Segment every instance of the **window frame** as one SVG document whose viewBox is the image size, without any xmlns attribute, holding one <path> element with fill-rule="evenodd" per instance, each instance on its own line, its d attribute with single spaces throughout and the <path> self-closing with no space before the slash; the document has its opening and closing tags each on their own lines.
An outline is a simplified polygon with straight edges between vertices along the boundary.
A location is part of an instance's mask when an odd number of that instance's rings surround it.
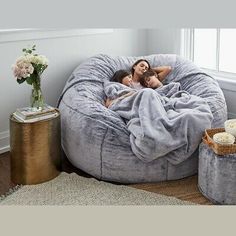
<svg viewBox="0 0 236 236">
<path fill-rule="evenodd" d="M 194 62 L 194 28 L 190 28 L 186 29 L 182 29 L 181 32 L 181 56 L 183 56 L 185 58 Z M 201 69 L 213 76 L 214 76 L 221 80 L 228 80 L 232 82 L 234 81 L 236 84 L 236 73 L 220 71 L 219 68 L 219 62 L 220 42 L 220 28 L 216 28 L 217 32 L 217 41 L 216 46 L 217 44 L 216 53 L 216 70 L 213 70 L 206 68 L 201 67 Z"/>
</svg>

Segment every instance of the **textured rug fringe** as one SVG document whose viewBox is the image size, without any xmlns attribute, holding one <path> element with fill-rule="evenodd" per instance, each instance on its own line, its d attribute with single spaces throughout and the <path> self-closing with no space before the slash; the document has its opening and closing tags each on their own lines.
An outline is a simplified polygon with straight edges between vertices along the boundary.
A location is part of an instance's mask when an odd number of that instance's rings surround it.
<svg viewBox="0 0 236 236">
<path fill-rule="evenodd" d="M 0 201 L 4 200 L 5 198 L 15 192 L 20 189 L 23 185 L 17 185 L 13 187 L 8 190 L 8 192 L 0 196 Z"/>
</svg>

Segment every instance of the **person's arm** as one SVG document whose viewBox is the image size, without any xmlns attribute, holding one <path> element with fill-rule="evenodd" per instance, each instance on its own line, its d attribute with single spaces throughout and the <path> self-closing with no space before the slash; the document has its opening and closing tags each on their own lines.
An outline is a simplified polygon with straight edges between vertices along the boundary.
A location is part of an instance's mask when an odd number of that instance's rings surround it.
<svg viewBox="0 0 236 236">
<path fill-rule="evenodd" d="M 108 108 L 114 100 L 107 98 L 105 102 L 105 106 Z"/>
<path fill-rule="evenodd" d="M 170 72 L 171 71 L 171 67 L 169 66 L 161 66 L 152 68 L 158 75 L 158 79 L 161 81 L 163 81 Z"/>
<path fill-rule="evenodd" d="M 119 97 L 115 99 L 111 99 L 107 98 L 105 102 L 105 106 L 108 108 L 111 104 L 115 102 L 123 99 L 134 94 L 135 93 L 137 92 L 134 90 L 132 91 L 131 91 L 123 95 L 122 95 Z"/>
</svg>

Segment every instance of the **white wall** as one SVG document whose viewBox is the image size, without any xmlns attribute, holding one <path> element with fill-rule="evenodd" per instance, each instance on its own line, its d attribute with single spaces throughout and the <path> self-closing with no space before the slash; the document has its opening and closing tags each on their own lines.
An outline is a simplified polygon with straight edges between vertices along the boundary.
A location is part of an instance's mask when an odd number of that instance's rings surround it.
<svg viewBox="0 0 236 236">
<path fill-rule="evenodd" d="M 181 36 L 181 30 L 179 29 L 149 29 L 147 32 L 147 36 L 148 40 L 147 45 L 147 53 L 150 54 L 180 54 Z"/>
<path fill-rule="evenodd" d="M 114 29 L 113 32 L 90 35 L 85 35 L 65 37 L 55 38 L 50 38 L 36 39 L 42 37 L 35 31 L 34 40 L 20 41 L 17 40 L 17 34 L 11 42 L 6 42 L 8 33 L 0 33 L 0 90 L 0 153 L 9 149 L 9 115 L 19 107 L 29 106 L 31 86 L 25 83 L 19 85 L 16 81 L 12 73 L 11 66 L 15 62 L 16 58 L 22 55 L 22 49 L 28 45 L 36 44 L 37 52 L 46 56 L 49 60 L 49 66 L 43 74 L 42 85 L 42 89 L 46 102 L 54 106 L 64 86 L 67 79 L 77 65 L 87 58 L 96 54 L 101 53 L 112 55 L 121 55 L 136 56 L 146 54 L 146 34 L 145 30 L 118 29 Z"/>
</svg>

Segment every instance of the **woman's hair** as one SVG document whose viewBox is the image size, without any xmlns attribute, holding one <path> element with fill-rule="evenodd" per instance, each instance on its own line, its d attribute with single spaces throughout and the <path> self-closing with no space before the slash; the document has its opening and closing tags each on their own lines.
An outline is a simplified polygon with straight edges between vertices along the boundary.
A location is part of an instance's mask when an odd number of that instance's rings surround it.
<svg viewBox="0 0 236 236">
<path fill-rule="evenodd" d="M 116 82 L 122 83 L 123 78 L 131 74 L 131 73 L 125 70 L 120 70 L 116 71 L 111 79 L 111 81 Z"/>
<path fill-rule="evenodd" d="M 140 81 L 139 79 L 140 84 L 144 87 L 147 87 L 147 84 L 146 79 L 152 76 L 156 76 L 158 78 L 157 74 L 154 70 L 150 69 L 145 72 L 140 76 Z"/>
<path fill-rule="evenodd" d="M 140 59 L 136 61 L 132 66 L 131 70 L 132 76 L 134 73 L 134 68 L 132 68 L 138 64 L 143 61 L 147 63 L 149 68 L 148 69 L 152 68 L 151 67 L 148 61 L 144 59 Z"/>
</svg>

